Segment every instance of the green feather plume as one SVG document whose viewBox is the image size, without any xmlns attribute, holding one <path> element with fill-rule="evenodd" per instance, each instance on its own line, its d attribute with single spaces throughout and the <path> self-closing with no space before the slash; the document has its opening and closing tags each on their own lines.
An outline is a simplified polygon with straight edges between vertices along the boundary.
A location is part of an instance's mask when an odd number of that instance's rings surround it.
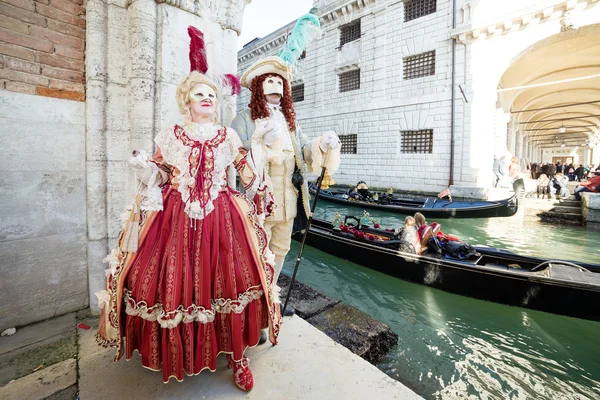
<svg viewBox="0 0 600 400">
<path fill-rule="evenodd" d="M 278 56 L 294 68 L 297 64 L 297 62 L 309 43 L 315 39 L 320 38 L 321 34 L 320 23 L 318 17 L 311 13 L 299 17 L 295 26 L 289 36 L 286 43 Z"/>
</svg>

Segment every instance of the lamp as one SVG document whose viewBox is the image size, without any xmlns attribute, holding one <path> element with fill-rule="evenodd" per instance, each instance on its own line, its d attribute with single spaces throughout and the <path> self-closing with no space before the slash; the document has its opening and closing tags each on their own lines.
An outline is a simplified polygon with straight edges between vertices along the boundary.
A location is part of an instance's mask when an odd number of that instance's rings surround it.
<svg viewBox="0 0 600 400">
<path fill-rule="evenodd" d="M 564 125 L 564 121 L 563 123 L 562 121 L 561 126 L 559 129 L 559 133 L 563 134 L 564 133 L 566 132 L 566 127 Z"/>
</svg>

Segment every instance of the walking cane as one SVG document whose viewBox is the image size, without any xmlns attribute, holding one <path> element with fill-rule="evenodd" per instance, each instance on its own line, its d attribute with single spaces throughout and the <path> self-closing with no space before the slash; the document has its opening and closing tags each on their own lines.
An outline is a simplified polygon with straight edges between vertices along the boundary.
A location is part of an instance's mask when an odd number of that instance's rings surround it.
<svg viewBox="0 0 600 400">
<path fill-rule="evenodd" d="M 302 256 L 308 234 L 312 221 L 318 198 L 321 188 L 324 176 L 326 171 L 326 167 L 322 165 L 322 168 L 316 191 L 316 193 L 311 209 L 311 214 L 308 218 L 307 225 L 302 238 L 301 245 L 296 261 L 293 273 L 283 309 L 284 312 L 290 299 L 290 296 L 297 272 Z M 327 165 L 328 160 L 330 152 L 330 150 L 328 150 L 324 158 L 323 165 Z"/>
</svg>

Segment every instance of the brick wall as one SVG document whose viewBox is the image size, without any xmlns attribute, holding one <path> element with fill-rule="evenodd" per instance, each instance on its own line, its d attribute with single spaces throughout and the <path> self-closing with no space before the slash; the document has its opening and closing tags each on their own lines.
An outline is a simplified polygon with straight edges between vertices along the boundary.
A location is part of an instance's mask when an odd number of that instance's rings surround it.
<svg viewBox="0 0 600 400">
<path fill-rule="evenodd" d="M 0 0 L 0 89 L 16 92 L 81 101 L 85 101 L 85 73 L 84 62 L 85 40 L 85 9 L 81 0 Z"/>
</svg>

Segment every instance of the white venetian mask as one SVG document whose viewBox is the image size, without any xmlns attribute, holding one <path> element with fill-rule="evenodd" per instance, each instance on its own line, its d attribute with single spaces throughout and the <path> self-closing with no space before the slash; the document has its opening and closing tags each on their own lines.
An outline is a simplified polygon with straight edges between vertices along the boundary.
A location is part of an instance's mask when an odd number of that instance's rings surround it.
<svg viewBox="0 0 600 400">
<path fill-rule="evenodd" d="M 215 91 L 211 86 L 202 83 L 194 86 L 190 92 L 189 97 L 191 102 L 200 102 L 209 100 L 212 102 L 213 106 L 217 100 L 217 95 Z"/>
<path fill-rule="evenodd" d="M 264 95 L 273 94 L 278 94 L 283 96 L 283 87 L 284 83 L 282 78 L 278 76 L 271 76 L 266 78 L 263 84 L 263 89 Z"/>
</svg>

